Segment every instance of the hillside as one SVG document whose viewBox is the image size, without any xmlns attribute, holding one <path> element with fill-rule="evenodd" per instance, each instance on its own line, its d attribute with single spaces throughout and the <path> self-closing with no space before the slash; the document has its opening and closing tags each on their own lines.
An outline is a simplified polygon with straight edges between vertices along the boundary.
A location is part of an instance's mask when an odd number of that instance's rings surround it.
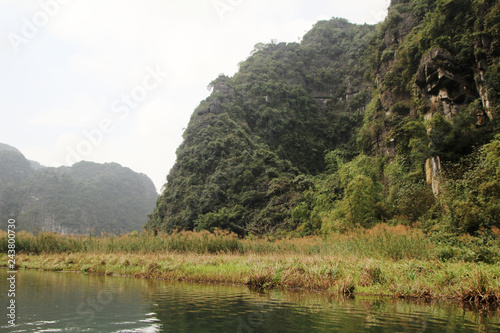
<svg viewBox="0 0 500 333">
<path fill-rule="evenodd" d="M 0 151 L 0 182 L 1 186 L 0 197 L 0 215 L 3 220 L 14 217 L 17 221 L 17 229 L 35 232 L 42 231 L 50 231 L 85 234 L 94 231 L 94 233 L 107 232 L 123 233 L 141 229 L 147 220 L 147 214 L 153 209 L 157 194 L 152 181 L 145 175 L 136 173 L 115 163 L 103 164 L 81 162 L 69 167 L 33 169 L 29 161 L 17 150 Z"/>
<path fill-rule="evenodd" d="M 21 154 L 23 154 L 16 148 L 6 144 L 0 143 L 0 152 L 7 151 L 13 152 Z"/>
<path fill-rule="evenodd" d="M 177 161 L 167 178 L 167 183 L 145 228 L 167 231 L 222 228 L 242 234 L 293 231 L 304 234 L 345 230 L 358 225 L 368 227 L 380 222 L 417 225 L 429 230 L 440 230 L 455 233 L 472 233 L 500 226 L 500 140 L 497 122 L 500 97 L 500 66 L 498 58 L 500 41 L 500 7 L 499 2 L 486 0 L 392 0 L 387 19 L 377 26 L 351 24 L 342 18 L 319 22 L 304 37 L 301 43 L 257 44 L 251 56 L 243 62 L 234 77 L 221 76 L 211 83 L 212 94 L 194 111 L 177 154 Z"/>
<path fill-rule="evenodd" d="M 220 76 L 209 85 L 213 94 L 196 109 L 184 134 L 184 141 L 177 151 L 177 162 L 169 174 L 167 184 L 147 227 L 165 230 L 226 228 L 241 234 L 249 232 L 262 233 L 292 226 L 286 218 L 304 190 L 311 185 L 307 176 L 322 173 L 326 167 L 324 156 L 325 150 L 343 147 L 352 155 L 356 131 L 362 124 L 364 108 L 370 98 L 370 85 L 363 82 L 363 75 L 368 66 L 362 61 L 362 55 L 373 35 L 374 27 L 353 25 L 340 18 L 329 22 L 319 22 L 314 30 L 305 35 L 302 43 L 257 44 L 252 56 L 241 64 L 239 72 L 232 78 Z"/>
<path fill-rule="evenodd" d="M 11 216 L 15 216 L 20 209 L 19 205 L 20 205 L 19 197 L 21 196 L 21 188 L 24 181 L 33 175 L 34 171 L 31 166 L 29 161 L 22 155 L 20 151 L 13 147 L 4 144 L 0 144 L 0 216 L 4 221 Z"/>
</svg>

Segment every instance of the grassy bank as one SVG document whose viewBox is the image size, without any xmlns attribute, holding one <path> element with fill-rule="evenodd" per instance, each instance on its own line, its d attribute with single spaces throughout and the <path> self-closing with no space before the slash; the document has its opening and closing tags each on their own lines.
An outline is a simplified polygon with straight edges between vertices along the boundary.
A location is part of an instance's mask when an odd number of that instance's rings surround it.
<svg viewBox="0 0 500 333">
<path fill-rule="evenodd" d="M 392 227 L 381 225 L 369 230 L 360 230 L 349 233 L 332 235 L 327 238 L 319 237 L 312 237 L 277 239 L 271 238 L 260 239 L 252 238 L 240 239 L 235 235 L 223 231 L 212 233 L 206 231 L 200 232 L 184 232 L 154 236 L 146 233 L 140 235 L 135 233 L 118 236 L 109 235 L 91 236 L 66 236 L 54 233 L 42 233 L 37 235 L 21 232 L 16 235 L 16 248 L 18 252 L 33 254 L 52 253 L 138 253 L 142 254 L 167 252 L 203 254 L 207 253 L 270 254 L 280 254 L 291 253 L 304 255 L 321 254 L 355 255 L 361 257 L 403 259 L 411 259 L 416 258 L 427 259 L 434 255 L 435 246 L 427 240 L 423 234 L 418 230 L 402 226 Z M 7 234 L 0 231 L 0 252 L 7 252 L 8 243 Z"/>
<path fill-rule="evenodd" d="M 475 239 L 461 239 L 462 244 L 437 243 L 417 230 L 401 226 L 391 227 L 382 225 L 373 229 L 335 235 L 328 238 L 314 237 L 278 240 L 270 239 L 241 239 L 225 233 L 183 233 L 172 235 L 135 235 L 91 237 L 64 236 L 53 234 L 34 235 L 19 233 L 16 240 L 17 251 L 16 263 L 20 268 L 62 271 L 78 271 L 95 274 L 122 275 L 146 278 L 216 283 L 239 283 L 261 288 L 297 288 L 331 290 L 344 294 L 371 294 L 421 298 L 449 298 L 468 302 L 497 303 L 500 299 L 500 264 L 477 262 L 485 250 L 474 252 Z M 0 234 L 0 249 L 6 254 L 6 234 Z M 6 266 L 8 258 L 5 254 L 0 256 L 0 264 Z M 486 254 L 492 258 L 496 255 L 496 248 L 490 248 Z M 449 258 L 450 251 L 454 251 L 458 255 Z"/>
</svg>

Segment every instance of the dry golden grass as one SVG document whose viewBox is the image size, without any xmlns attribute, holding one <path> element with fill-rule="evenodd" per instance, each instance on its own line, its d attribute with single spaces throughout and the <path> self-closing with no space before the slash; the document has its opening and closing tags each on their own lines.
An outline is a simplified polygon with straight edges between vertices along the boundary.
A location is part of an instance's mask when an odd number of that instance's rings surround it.
<svg viewBox="0 0 500 333">
<path fill-rule="evenodd" d="M 24 233 L 17 234 L 16 245 L 20 251 L 17 255 L 16 262 L 20 268 L 60 271 L 77 271 L 91 274 L 116 275 L 176 281 L 246 284 L 258 288 L 271 288 L 331 290 L 347 296 L 354 293 L 423 298 L 449 298 L 469 302 L 497 303 L 500 296 L 500 265 L 496 263 L 491 265 L 459 261 L 440 262 L 433 254 L 435 247 L 420 230 L 404 226 L 379 225 L 369 230 L 360 229 L 343 234 L 334 234 L 327 237 L 314 236 L 301 238 L 271 239 L 239 239 L 236 235 L 221 231 L 212 234 L 207 232 L 182 232 L 170 235 L 130 235 L 93 237 L 87 236 L 65 236 L 54 234 L 33 235 Z M 0 265 L 6 266 L 8 258 L 5 254 L 0 254 Z M 5 233 L 0 233 L 0 249 L 2 244 Z M 472 241 L 467 236 L 462 241 Z"/>
<path fill-rule="evenodd" d="M 328 290 L 349 296 L 354 293 L 415 298 L 443 298 L 460 300 L 464 302 L 497 303 L 500 298 L 500 265 L 483 265 L 471 263 L 441 263 L 433 261 L 407 260 L 400 261 L 363 259 L 352 260 L 336 255 L 299 255 L 290 253 L 282 254 L 245 254 L 231 253 L 213 254 L 207 253 L 201 254 L 193 253 L 129 254 L 123 253 L 109 254 L 104 258 L 100 253 L 72 253 L 66 254 L 17 255 L 17 263 L 21 269 L 39 269 L 57 271 L 76 271 L 91 274 L 127 276 L 142 278 L 192 282 L 238 284 L 244 284 L 254 287 L 268 289 L 274 288 Z M 6 264 L 7 258 L 4 254 L 0 259 L 0 264 Z"/>
</svg>

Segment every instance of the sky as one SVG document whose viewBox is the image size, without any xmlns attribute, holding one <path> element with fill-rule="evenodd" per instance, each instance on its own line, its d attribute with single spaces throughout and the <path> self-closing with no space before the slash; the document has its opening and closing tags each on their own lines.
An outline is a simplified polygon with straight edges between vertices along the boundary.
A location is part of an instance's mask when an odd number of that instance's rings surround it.
<svg viewBox="0 0 500 333">
<path fill-rule="evenodd" d="M 0 0 L 0 142 L 16 147 L 28 158 L 47 166 L 71 165 L 82 160 L 104 163 L 115 162 L 150 176 L 159 192 L 176 158 L 175 151 L 182 141 L 182 135 L 194 110 L 210 93 L 207 87 L 220 73 L 232 76 L 238 71 L 238 63 L 248 58 L 256 43 L 274 40 L 281 42 L 297 42 L 319 20 L 342 17 L 354 23 L 377 23 L 385 18 L 390 0 L 136 0 Z"/>
</svg>

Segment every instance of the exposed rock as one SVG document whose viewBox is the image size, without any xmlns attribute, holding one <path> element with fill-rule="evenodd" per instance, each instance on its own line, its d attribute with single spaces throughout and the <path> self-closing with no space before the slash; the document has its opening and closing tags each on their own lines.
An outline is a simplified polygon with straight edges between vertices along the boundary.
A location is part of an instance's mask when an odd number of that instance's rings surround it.
<svg viewBox="0 0 500 333">
<path fill-rule="evenodd" d="M 419 24 L 419 18 L 410 10 L 403 12 L 399 13 L 400 17 L 399 17 L 396 29 L 390 29 L 386 30 L 384 37 L 384 44 L 388 47 L 391 45 L 401 43 L 404 39 L 412 30 L 415 27 Z M 391 4 L 389 8 L 389 13 L 397 9 Z"/>
<path fill-rule="evenodd" d="M 476 88 L 479 93 L 485 113 L 489 119 L 493 121 L 494 115 L 491 109 L 491 101 L 488 92 L 487 86 L 485 80 L 485 74 L 489 64 L 496 53 L 495 45 L 499 44 L 497 40 L 494 40 L 490 37 L 486 35 L 481 35 L 477 40 L 475 44 L 476 63 L 475 72 L 475 80 Z M 482 121 L 480 118 L 478 122 Z"/>
<path fill-rule="evenodd" d="M 219 93 L 230 94 L 234 93 L 234 89 L 228 85 L 229 80 L 231 79 L 223 74 L 220 74 L 217 79 L 212 82 L 210 86 L 213 90 L 214 93 Z"/>
<path fill-rule="evenodd" d="M 463 104 L 468 96 L 473 97 L 474 93 L 473 89 L 468 83 L 465 78 L 458 74 L 459 70 L 453 60 L 453 56 L 448 50 L 441 48 L 434 48 L 424 55 L 421 61 L 416 77 L 416 84 L 427 94 L 434 96 L 438 96 L 440 100 L 444 101 L 449 104 L 453 103 L 458 104 Z"/>
<path fill-rule="evenodd" d="M 219 98 L 211 102 L 209 107 L 201 108 L 197 110 L 198 115 L 203 115 L 211 113 L 217 115 L 225 112 L 222 103 L 224 100 L 229 99 L 234 95 L 235 91 L 228 83 L 231 79 L 223 74 L 220 74 L 218 78 L 211 82 L 208 88 L 213 90 L 213 93 L 218 93 L 220 94 Z"/>
<path fill-rule="evenodd" d="M 213 101 L 210 106 L 202 109 L 200 109 L 197 111 L 198 115 L 203 115 L 211 113 L 214 114 L 220 114 L 224 112 L 224 110 L 221 101 L 217 100 L 218 101 Z"/>
<path fill-rule="evenodd" d="M 441 109 L 445 116 L 451 118 L 453 114 L 458 113 L 458 107 L 474 98 L 474 87 L 460 74 L 460 70 L 455 63 L 452 53 L 445 49 L 441 48 L 434 48 L 429 51 L 422 57 L 419 68 L 416 74 L 415 81 L 416 85 L 421 89 L 424 99 L 427 97 L 429 107 L 429 111 L 423 116 L 427 120 L 431 119 L 432 115 Z M 427 158 L 426 165 L 426 177 L 427 183 L 431 185 L 433 193 L 437 197 L 439 193 L 441 166 L 440 156 Z"/>
<path fill-rule="evenodd" d="M 386 29 L 383 39 L 383 48 L 384 52 L 393 52 L 393 56 L 388 60 L 381 59 L 375 78 L 375 83 L 377 87 L 383 87 L 383 79 L 388 72 L 394 70 L 393 66 L 397 60 L 397 50 L 406 37 L 419 23 L 419 18 L 411 11 L 406 11 L 399 14 L 400 18 L 395 29 Z M 401 100 L 403 100 L 408 96 L 404 91 L 403 93 L 397 89 L 386 89 L 382 91 L 381 101 L 385 110 L 389 110 L 392 105 Z M 389 12 L 396 10 L 391 6 L 389 8 Z"/>
<path fill-rule="evenodd" d="M 477 68 L 475 79 L 476 77 L 476 86 L 481 98 L 482 104 L 486 114 L 489 119 L 489 120 L 493 120 L 494 116 L 493 112 L 491 110 L 491 105 L 487 87 L 486 88 L 485 80 L 484 75 L 485 77 L 485 71 L 479 68 L 478 70 Z M 481 120 L 478 121 L 481 122 Z"/>
<path fill-rule="evenodd" d="M 427 159 L 426 164 L 426 177 L 427 183 L 431 185 L 433 193 L 437 197 L 439 194 L 440 177 L 441 171 L 441 162 L 439 156 L 435 156 L 437 157 L 431 157 Z"/>
</svg>

